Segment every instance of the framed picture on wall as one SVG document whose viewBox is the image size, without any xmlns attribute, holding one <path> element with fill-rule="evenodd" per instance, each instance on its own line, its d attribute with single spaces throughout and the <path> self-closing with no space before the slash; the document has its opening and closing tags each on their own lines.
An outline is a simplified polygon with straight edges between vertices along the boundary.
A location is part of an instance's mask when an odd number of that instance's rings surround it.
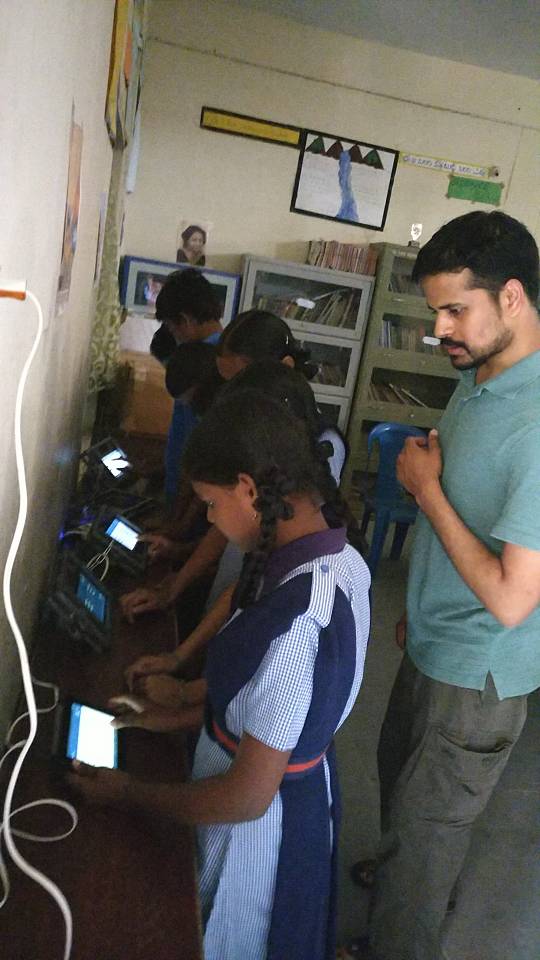
<svg viewBox="0 0 540 960">
<path fill-rule="evenodd" d="M 185 269 L 196 269 L 187 264 L 172 263 L 132 256 L 124 256 L 120 269 L 120 301 L 130 313 L 138 313 L 152 318 L 155 314 L 155 304 L 157 296 L 170 273 Z M 200 270 L 203 275 L 213 286 L 222 308 L 222 322 L 225 326 L 236 314 L 240 290 L 241 276 L 205 268 Z"/>
<path fill-rule="evenodd" d="M 377 230 L 384 229 L 399 153 L 393 149 L 305 129 L 302 136 L 298 165 L 290 211 L 305 215 L 313 216 Z"/>
</svg>

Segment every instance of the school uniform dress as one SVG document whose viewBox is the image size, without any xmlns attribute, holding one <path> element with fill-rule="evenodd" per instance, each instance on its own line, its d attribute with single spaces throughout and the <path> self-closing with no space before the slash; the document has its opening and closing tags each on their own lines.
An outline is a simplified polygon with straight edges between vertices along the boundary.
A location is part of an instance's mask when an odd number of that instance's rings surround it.
<svg viewBox="0 0 540 960">
<path fill-rule="evenodd" d="M 207 666 L 208 702 L 206 722 L 197 747 L 193 775 L 195 780 L 223 773 L 229 768 L 242 735 L 247 733 L 271 748 L 292 753 L 281 786 L 265 814 L 257 820 L 236 824 L 219 824 L 198 828 L 201 898 L 205 931 L 205 960 L 335 960 L 335 902 L 336 852 L 340 814 L 333 736 L 351 710 L 361 684 L 369 626 L 369 572 L 361 556 L 346 542 L 344 528 L 311 534 L 275 551 L 269 560 L 260 597 L 254 605 L 235 613 L 209 646 Z"/>
</svg>

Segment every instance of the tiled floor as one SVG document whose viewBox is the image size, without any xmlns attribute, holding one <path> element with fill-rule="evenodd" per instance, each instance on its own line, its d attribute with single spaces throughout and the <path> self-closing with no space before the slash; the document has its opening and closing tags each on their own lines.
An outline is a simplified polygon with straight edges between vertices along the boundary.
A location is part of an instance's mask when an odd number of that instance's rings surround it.
<svg viewBox="0 0 540 960">
<path fill-rule="evenodd" d="M 450 919 L 445 939 L 448 960 L 540 960 L 540 694 L 530 696 L 528 722 L 497 790 L 476 828 L 467 864 L 460 885 L 457 907 Z M 405 559 L 394 563 L 384 559 L 380 565 L 373 592 L 373 625 L 364 679 L 359 698 L 351 716 L 338 736 L 338 748 L 344 807 L 344 820 L 341 845 L 340 934 L 342 941 L 366 931 L 367 893 L 354 886 L 347 875 L 351 862 L 375 852 L 378 836 L 378 792 L 376 766 L 376 744 L 387 700 L 400 657 L 393 639 L 395 622 L 403 612 L 407 567 Z"/>
</svg>

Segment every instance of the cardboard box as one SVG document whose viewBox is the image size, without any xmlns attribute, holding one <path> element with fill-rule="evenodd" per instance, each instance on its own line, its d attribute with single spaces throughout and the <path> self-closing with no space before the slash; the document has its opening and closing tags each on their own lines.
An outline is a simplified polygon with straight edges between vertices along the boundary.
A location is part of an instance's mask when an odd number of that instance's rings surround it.
<svg viewBox="0 0 540 960">
<path fill-rule="evenodd" d="M 167 391 L 165 385 L 165 369 L 151 354 L 125 350 L 119 354 L 120 363 L 128 363 L 132 371 L 131 381 L 129 387 L 125 414 L 121 425 L 125 432 L 157 436 L 167 436 L 173 409 L 173 400 Z"/>
</svg>

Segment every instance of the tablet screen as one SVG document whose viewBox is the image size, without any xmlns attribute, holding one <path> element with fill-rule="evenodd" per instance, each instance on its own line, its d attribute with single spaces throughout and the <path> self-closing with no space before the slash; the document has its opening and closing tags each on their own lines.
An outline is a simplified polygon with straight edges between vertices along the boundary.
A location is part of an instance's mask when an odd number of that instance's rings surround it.
<svg viewBox="0 0 540 960">
<path fill-rule="evenodd" d="M 114 477 L 118 477 L 122 475 L 125 470 L 131 467 L 130 463 L 126 458 L 124 453 L 119 447 L 114 449 L 101 458 L 102 462 Z"/>
<path fill-rule="evenodd" d="M 107 598 L 84 574 L 80 573 L 79 575 L 76 593 L 78 598 L 97 621 L 102 624 L 105 623 Z"/>
<path fill-rule="evenodd" d="M 118 767 L 118 731 L 111 727 L 112 714 L 77 703 L 72 703 L 71 707 L 66 752 L 68 758 L 75 759 L 90 765 L 114 768 Z"/>
<path fill-rule="evenodd" d="M 130 551 L 133 551 L 138 542 L 138 531 L 132 527 L 123 520 L 119 518 L 115 518 L 106 529 L 106 534 L 120 544 Z"/>
</svg>

